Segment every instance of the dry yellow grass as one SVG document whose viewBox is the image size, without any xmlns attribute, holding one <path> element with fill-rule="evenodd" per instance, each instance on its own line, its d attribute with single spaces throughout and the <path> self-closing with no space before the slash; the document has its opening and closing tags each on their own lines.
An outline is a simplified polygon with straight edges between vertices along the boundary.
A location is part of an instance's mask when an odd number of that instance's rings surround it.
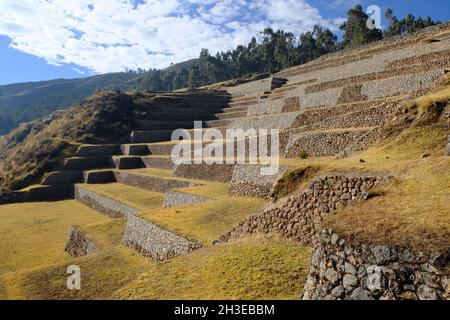
<svg viewBox="0 0 450 320">
<path fill-rule="evenodd" d="M 447 103 L 450 99 L 450 76 L 447 76 L 443 82 L 443 86 L 439 87 L 428 94 L 417 98 L 411 101 L 410 104 L 415 104 L 418 108 L 419 112 L 419 116 L 423 114 L 432 106 L 441 103 Z"/>
<path fill-rule="evenodd" d="M 125 286 L 114 294 L 114 298 L 125 299 L 299 299 L 304 283 L 312 249 L 295 244 L 277 240 L 257 239 L 250 238 L 243 241 L 212 246 L 196 251 L 186 256 L 180 257 L 161 263 L 151 265 L 146 272 L 140 275 L 136 280 Z"/>
<path fill-rule="evenodd" d="M 143 217 L 160 225 L 172 231 L 192 238 L 205 244 L 209 244 L 227 232 L 247 216 L 258 212 L 266 202 L 257 198 L 239 198 L 226 196 L 222 198 L 194 205 L 173 208 L 161 209 L 157 209 L 141 212 Z"/>
<path fill-rule="evenodd" d="M 300 169 L 311 166 L 316 169 L 318 175 L 330 172 L 351 172 L 372 173 L 387 172 L 394 175 L 395 180 L 375 191 L 379 196 L 346 209 L 333 216 L 327 221 L 327 225 L 336 229 L 343 235 L 352 236 L 370 243 L 413 246 L 422 250 L 447 249 L 450 244 L 450 210 L 449 206 L 450 196 L 450 157 L 444 157 L 443 152 L 449 132 L 443 128 L 431 127 L 409 128 L 396 137 L 388 139 L 379 145 L 353 157 L 340 160 L 329 158 L 292 159 L 283 161 Z M 424 158 L 420 157 L 424 153 L 429 153 L 430 157 Z M 360 163 L 358 159 L 364 159 L 366 163 Z"/>
<path fill-rule="evenodd" d="M 131 186 L 117 183 L 110 183 L 108 184 L 82 184 L 83 188 L 93 191 L 99 194 L 118 201 L 122 203 L 130 206 L 134 208 L 142 210 L 152 208 L 161 208 L 163 204 L 164 194 L 155 192 L 153 192 L 136 187 Z"/>
<path fill-rule="evenodd" d="M 57 264 L 50 266 L 29 270 L 25 270 L 5 275 L 3 279 L 6 289 L 6 299 L 46 299 L 111 299 L 112 293 L 137 278 L 140 273 L 144 272 L 150 263 L 141 256 L 134 252 L 124 247 L 118 247 L 114 250 L 107 250 L 88 256 L 71 260 L 70 262 Z M 68 290 L 66 283 L 67 279 L 67 267 L 73 264 L 79 265 L 81 272 L 81 290 Z"/>
<path fill-rule="evenodd" d="M 39 203 L 30 203 L 6 205 L 0 206 L 0 218 L 2 222 L 0 225 L 0 274 L 25 269 L 60 263 L 68 260 L 68 256 L 64 251 L 65 242 L 69 229 L 72 224 L 89 224 L 108 220 L 107 218 L 75 201 L 66 201 Z"/>
<path fill-rule="evenodd" d="M 121 236 L 125 223 L 124 218 L 86 226 L 81 228 L 100 245 L 101 251 L 86 257 L 72 258 L 54 265 L 11 272 L 0 278 L 0 297 L 4 299 L 208 299 L 295 299 L 299 298 L 305 280 L 307 268 L 312 249 L 277 239 L 248 239 L 238 242 L 205 247 L 185 256 L 178 257 L 161 263 L 151 262 L 132 250 L 121 245 Z M 72 263 L 81 267 L 81 291 L 72 291 L 67 289 L 66 284 L 67 277 L 66 270 Z"/>
</svg>

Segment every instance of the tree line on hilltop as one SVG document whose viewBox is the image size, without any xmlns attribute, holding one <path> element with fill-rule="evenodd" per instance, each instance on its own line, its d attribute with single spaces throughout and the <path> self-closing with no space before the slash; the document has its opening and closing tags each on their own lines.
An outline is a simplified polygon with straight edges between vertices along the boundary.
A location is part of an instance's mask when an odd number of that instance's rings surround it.
<svg viewBox="0 0 450 320">
<path fill-rule="evenodd" d="M 410 33 L 440 23 L 439 21 L 433 21 L 429 16 L 425 18 L 420 17 L 416 18 L 411 14 L 400 20 L 394 16 L 392 8 L 387 10 L 385 16 L 390 26 L 383 31 L 375 28 L 371 29 L 367 28 L 366 23 L 369 18 L 361 6 L 358 5 L 348 11 L 347 20 L 340 27 L 342 34 L 342 41 L 338 42 L 337 37 L 333 32 L 326 28 L 316 25 L 312 31 L 305 32 L 296 38 L 293 33 L 269 28 L 265 29 L 258 34 L 259 42 L 255 36 L 247 45 L 238 45 L 235 49 L 211 55 L 208 49 L 202 49 L 198 59 L 181 68 L 170 68 L 162 70 L 153 69 L 145 72 L 140 70 L 143 76 L 137 85 L 137 89 L 153 90 L 157 91 L 166 90 L 173 90 L 188 87 L 197 87 L 227 80 L 248 76 L 259 73 L 269 72 L 273 73 L 292 66 L 305 63 L 326 54 L 347 48 L 352 48 L 393 36 Z"/>
</svg>

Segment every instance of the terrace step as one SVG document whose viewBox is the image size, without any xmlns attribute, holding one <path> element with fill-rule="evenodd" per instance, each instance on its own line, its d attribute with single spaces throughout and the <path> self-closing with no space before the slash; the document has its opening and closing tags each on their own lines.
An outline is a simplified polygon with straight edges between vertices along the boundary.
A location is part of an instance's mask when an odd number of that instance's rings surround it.
<svg viewBox="0 0 450 320">
<path fill-rule="evenodd" d="M 109 199 L 140 211 L 151 209 L 161 209 L 163 206 L 164 194 L 160 192 L 154 192 L 128 185 L 121 184 L 117 182 L 98 184 L 77 184 L 84 189 Z"/>
<path fill-rule="evenodd" d="M 137 213 L 137 209 L 133 207 L 118 201 L 94 191 L 80 184 L 74 186 L 75 190 L 74 194 L 75 199 L 89 207 L 108 216 L 112 218 L 125 218 Z"/>
<path fill-rule="evenodd" d="M 202 247 L 201 244 L 193 240 L 186 238 L 161 227 L 159 225 L 135 215 L 131 215 L 127 221 L 123 241 L 125 245 L 135 250 L 140 254 L 155 261 L 161 261 L 178 256 L 185 255 L 193 251 Z"/>
<path fill-rule="evenodd" d="M 146 156 L 141 158 L 142 161 L 147 168 L 156 168 L 172 170 L 174 168 L 174 164 L 170 156 Z"/>
<path fill-rule="evenodd" d="M 232 119 L 239 118 L 247 116 L 247 112 L 246 111 L 244 112 L 233 112 L 218 114 L 216 114 L 217 119 L 222 120 L 228 119 Z"/>
<path fill-rule="evenodd" d="M 254 98 L 256 99 L 246 100 L 247 101 L 232 102 L 228 105 L 231 107 L 244 107 L 253 104 L 257 103 L 258 99 Z"/>
<path fill-rule="evenodd" d="M 138 156 L 114 156 L 113 155 L 112 160 L 116 169 L 131 169 L 144 168 L 145 166 L 144 161 L 143 163 L 142 157 Z"/>
<path fill-rule="evenodd" d="M 150 155 L 155 156 L 170 156 L 174 147 L 176 146 L 176 142 L 173 142 L 169 141 L 166 143 L 161 143 L 149 144 L 147 145 Z M 195 142 L 191 140 L 192 141 L 185 141 L 182 143 L 189 143 L 193 144 Z M 207 141 L 202 143 L 204 144 L 203 145 L 207 144 L 209 142 Z M 191 147 L 193 151 L 194 149 L 194 145 L 192 145 Z"/>
<path fill-rule="evenodd" d="M 86 184 L 98 184 L 111 183 L 116 182 L 115 176 L 113 170 L 93 170 L 89 171 L 85 171 L 83 174 L 83 182 Z"/>
<path fill-rule="evenodd" d="M 90 157 L 86 158 L 72 157 L 73 158 L 68 158 L 65 162 L 64 166 L 64 170 L 86 170 L 95 169 L 110 168 L 114 166 L 111 162 L 111 157 Z"/>
<path fill-rule="evenodd" d="M 46 186 L 51 185 L 64 184 L 77 183 L 82 181 L 83 177 L 83 172 L 80 170 L 65 170 L 63 171 L 51 172 L 44 178 L 41 184 Z"/>
<path fill-rule="evenodd" d="M 25 202 L 57 201 L 58 200 L 69 199 L 73 197 L 73 184 L 58 184 L 56 185 L 35 185 L 19 191 L 14 191 L 9 193 L 3 194 L 0 200 L 0 204 L 5 204 Z"/>
<path fill-rule="evenodd" d="M 77 149 L 76 157 L 93 157 L 108 156 L 117 155 L 121 154 L 121 150 L 120 145 L 110 145 L 106 144 L 104 145 L 84 145 L 80 146 L 78 150 Z"/>
<path fill-rule="evenodd" d="M 178 188 L 182 188 L 201 185 L 192 181 L 184 179 L 178 179 L 174 178 L 157 176 L 151 171 L 147 174 L 145 169 L 137 171 L 135 170 L 118 170 L 114 171 L 115 178 L 118 183 L 124 184 L 155 192 L 165 192 L 170 189 Z"/>
<path fill-rule="evenodd" d="M 167 141 L 171 140 L 172 130 L 157 130 L 137 131 L 138 130 L 131 132 L 130 139 L 130 143 L 149 143 L 156 142 Z"/>
<path fill-rule="evenodd" d="M 211 181 L 224 182 L 229 182 L 233 176 L 234 164 L 213 164 L 209 165 L 203 164 L 182 164 L 175 167 L 173 174 L 174 176 L 192 179 L 207 180 Z"/>
<path fill-rule="evenodd" d="M 251 100 L 253 101 L 258 99 L 258 96 L 254 95 L 248 95 L 236 94 L 232 96 L 231 101 L 230 103 L 241 102 L 249 101 Z"/>
<path fill-rule="evenodd" d="M 187 121 L 202 120 L 208 120 L 214 118 L 214 114 L 223 109 L 206 110 L 198 109 L 185 109 L 179 108 L 181 109 L 173 109 L 161 111 L 147 112 L 140 115 L 138 119 L 146 120 L 144 119 L 153 120 L 178 120 L 182 119 Z"/>
<path fill-rule="evenodd" d="M 135 155 L 139 155 L 141 156 L 150 154 L 149 146 L 145 144 L 125 144 L 121 145 L 121 150 L 123 155 L 127 155 L 130 156 Z"/>
<path fill-rule="evenodd" d="M 188 129 L 195 127 L 194 126 L 194 121 L 176 121 L 168 120 L 170 121 L 164 120 L 136 120 L 135 123 L 135 129 L 138 130 L 173 130 L 181 128 Z M 183 118 L 180 114 L 179 118 Z M 201 123 L 204 124 L 204 122 Z"/>
<path fill-rule="evenodd" d="M 294 128 L 283 133 L 280 139 L 284 148 L 284 156 L 287 158 L 292 158 L 297 157 L 300 152 L 306 152 L 308 156 L 317 157 L 335 156 L 363 139 L 377 129 L 377 127 L 369 127 L 365 128 L 357 128 L 333 130 L 324 130 L 296 133 Z"/>
<path fill-rule="evenodd" d="M 219 120 L 215 120 L 207 121 L 205 125 L 206 126 L 209 128 L 222 127 L 230 125 L 233 121 L 232 119 L 223 119 Z"/>
<path fill-rule="evenodd" d="M 287 83 L 289 81 L 285 78 L 277 77 L 272 77 L 271 86 L 271 90 L 273 90 L 281 87 Z"/>
<path fill-rule="evenodd" d="M 226 113 L 241 112 L 246 112 L 248 110 L 248 106 L 244 106 L 246 107 L 231 107 L 223 109 L 222 108 L 222 113 Z M 254 103 L 256 104 L 259 102 L 257 101 Z"/>
<path fill-rule="evenodd" d="M 162 142 L 167 141 L 171 141 L 173 130 L 148 130 L 146 131 L 133 131 L 130 136 L 130 140 L 131 140 L 130 144 L 138 144 Z M 200 131 L 203 136 L 203 132 L 209 128 L 202 128 L 200 129 L 186 129 L 193 139 L 195 133 Z M 223 131 L 226 127 L 216 127 L 216 129 Z"/>
</svg>

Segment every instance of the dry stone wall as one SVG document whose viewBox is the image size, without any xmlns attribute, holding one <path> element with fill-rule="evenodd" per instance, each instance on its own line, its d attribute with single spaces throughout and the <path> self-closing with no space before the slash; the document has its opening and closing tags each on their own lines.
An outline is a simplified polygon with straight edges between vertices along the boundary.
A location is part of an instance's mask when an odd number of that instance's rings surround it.
<svg viewBox="0 0 450 320">
<path fill-rule="evenodd" d="M 450 252 L 435 252 L 429 255 L 403 248 L 396 248 L 380 245 L 368 245 L 354 241 L 341 238 L 334 230 L 323 228 L 317 235 L 316 246 L 310 263 L 308 276 L 304 289 L 303 300 L 310 300 L 322 299 L 329 300 L 343 299 L 350 300 L 428 300 L 450 299 Z"/>
<path fill-rule="evenodd" d="M 280 139 L 280 143 L 284 148 L 284 156 L 290 158 L 297 157 L 300 151 L 307 151 L 308 156 L 320 157 L 323 156 L 333 156 L 345 150 L 347 146 L 354 144 L 354 142 L 362 140 L 373 129 L 369 128 L 362 130 L 350 130 L 334 131 L 310 132 L 291 134 L 293 133 L 282 133 Z"/>
<path fill-rule="evenodd" d="M 205 164 L 181 164 L 176 166 L 173 172 L 174 175 L 180 177 L 221 182 L 229 182 L 232 177 L 235 164 L 213 164 L 209 165 Z"/>
<path fill-rule="evenodd" d="M 297 81 L 313 77 L 317 77 L 320 82 L 329 81 L 376 72 L 380 72 L 387 69 L 392 62 L 405 60 L 417 56 L 442 51 L 448 50 L 450 40 L 446 39 L 437 42 L 427 43 L 416 41 L 411 38 L 403 42 L 394 44 L 381 46 L 381 41 L 374 44 L 372 49 L 362 50 L 353 54 L 354 58 L 345 50 L 334 55 L 347 55 L 344 57 L 340 57 L 336 59 L 326 59 L 327 57 L 317 60 L 311 63 L 296 67 L 297 72 L 289 72 L 289 69 L 281 72 L 280 75 L 287 72 L 290 73 L 289 80 L 295 79 Z"/>
<path fill-rule="evenodd" d="M 234 120 L 229 126 L 231 128 L 247 130 L 248 129 L 277 129 L 282 130 L 291 127 L 294 122 L 298 116 L 299 112 L 292 112 L 286 113 L 273 114 L 269 116 L 263 116 L 247 118 L 243 118 Z"/>
<path fill-rule="evenodd" d="M 281 113 L 283 109 L 284 101 L 283 99 L 277 99 L 279 100 L 271 101 L 265 101 L 267 100 L 259 101 L 257 104 L 253 104 L 248 107 L 247 112 L 247 116 L 252 116 L 261 115 L 272 114 Z"/>
<path fill-rule="evenodd" d="M 156 192 L 164 192 L 170 189 L 175 188 L 180 188 L 194 186 L 199 185 L 188 181 L 178 179 L 162 178 L 155 176 L 133 173 L 122 171 L 115 171 L 114 173 L 117 182 L 137 187 L 151 191 Z"/>
<path fill-rule="evenodd" d="M 301 131 L 330 130 L 328 129 L 347 128 L 370 127 L 381 125 L 394 114 L 397 104 L 393 102 L 385 103 L 373 107 L 344 114 L 338 116 L 328 117 L 322 120 L 319 120 L 311 124 L 301 127 Z M 305 122 L 300 114 L 296 121 L 298 123 Z"/>
<path fill-rule="evenodd" d="M 267 199 L 270 199 L 273 192 L 273 187 L 279 177 L 282 176 L 287 169 L 286 167 L 280 167 L 277 171 L 271 172 L 261 172 L 261 170 L 270 170 L 269 167 L 246 165 L 236 165 L 234 169 L 232 178 L 230 182 L 229 194 L 235 196 L 250 196 L 259 197 Z"/>
<path fill-rule="evenodd" d="M 86 189 L 79 185 L 75 185 L 75 199 L 81 202 L 87 206 L 108 216 L 112 218 L 120 218 L 127 217 L 136 213 L 137 209 L 96 193 L 92 191 Z"/>
<path fill-rule="evenodd" d="M 265 79 L 245 83 L 235 87 L 227 87 L 226 89 L 229 93 L 233 95 L 246 94 L 255 92 L 259 92 L 270 91 L 271 89 L 271 81 L 270 77 Z"/>
<path fill-rule="evenodd" d="M 434 86 L 444 77 L 445 73 L 444 69 L 437 69 L 412 75 L 394 77 L 377 81 L 368 82 L 363 84 L 361 89 L 361 93 L 371 99 L 377 99 L 402 94 L 407 94 L 420 92 L 428 90 Z"/>
<path fill-rule="evenodd" d="M 134 249 L 144 256 L 155 261 L 159 261 L 186 254 L 201 247 L 199 243 L 177 235 L 169 231 L 164 229 L 153 223 L 135 215 L 129 215 L 123 239 L 124 244 Z"/>
<path fill-rule="evenodd" d="M 332 174 L 315 178 L 310 184 L 309 188 L 299 193 L 281 199 L 275 203 L 270 204 L 259 213 L 248 217 L 235 228 L 227 234 L 221 237 L 220 241 L 227 241 L 237 239 L 250 234 L 261 234 L 274 233 L 279 234 L 288 239 L 304 244 L 311 244 L 314 240 L 314 235 L 320 230 L 323 219 L 329 215 L 353 202 L 367 198 L 369 189 L 382 182 L 390 179 L 390 175 L 377 175 L 369 176 Z"/>
<path fill-rule="evenodd" d="M 83 256 L 99 251 L 97 244 L 92 240 L 87 237 L 82 231 L 80 231 L 76 225 L 72 225 L 69 232 L 66 242 L 65 247 L 66 252 L 73 257 L 78 257 Z"/>
<path fill-rule="evenodd" d="M 206 197 L 198 196 L 185 193 L 173 190 L 167 190 L 165 193 L 163 205 L 164 208 L 175 207 L 192 204 L 201 203 L 206 201 L 209 199 Z"/>
</svg>

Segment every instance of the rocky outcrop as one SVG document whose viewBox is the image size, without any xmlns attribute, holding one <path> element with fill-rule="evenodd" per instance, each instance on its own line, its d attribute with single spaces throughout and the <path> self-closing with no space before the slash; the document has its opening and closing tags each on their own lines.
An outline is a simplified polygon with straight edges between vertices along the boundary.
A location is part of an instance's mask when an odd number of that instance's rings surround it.
<svg viewBox="0 0 450 320">
<path fill-rule="evenodd" d="M 76 225 L 72 225 L 69 232 L 66 242 L 65 247 L 66 252 L 73 257 L 78 257 L 83 256 L 99 251 L 97 244 L 92 240 L 87 237 L 82 231 L 80 231 Z"/>
<path fill-rule="evenodd" d="M 139 252 L 142 255 L 156 261 L 160 261 L 186 254 L 201 247 L 199 243 L 180 236 L 162 228 L 153 223 L 135 215 L 129 215 L 123 239 L 123 243 Z"/>
<path fill-rule="evenodd" d="M 437 252 L 427 255 L 404 248 L 396 248 L 380 245 L 366 245 L 360 242 L 343 239 L 333 230 L 324 228 L 318 234 L 315 248 L 309 268 L 309 273 L 304 289 L 303 300 L 319 299 L 334 300 L 338 299 L 359 300 L 428 300 L 450 299 L 450 252 Z"/>
<path fill-rule="evenodd" d="M 390 175 L 375 175 L 371 176 L 355 175 L 329 174 L 329 175 L 317 177 L 311 182 L 309 188 L 301 192 L 281 199 L 275 203 L 269 205 L 258 214 L 252 215 L 243 221 L 235 228 L 227 234 L 221 237 L 220 241 L 227 241 L 240 238 L 246 235 L 258 233 L 262 234 L 273 233 L 279 234 L 286 238 L 305 244 L 310 244 L 314 240 L 314 236 L 321 228 L 321 222 L 329 215 L 353 202 L 367 198 L 369 189 L 382 182 L 390 179 Z"/>
</svg>

